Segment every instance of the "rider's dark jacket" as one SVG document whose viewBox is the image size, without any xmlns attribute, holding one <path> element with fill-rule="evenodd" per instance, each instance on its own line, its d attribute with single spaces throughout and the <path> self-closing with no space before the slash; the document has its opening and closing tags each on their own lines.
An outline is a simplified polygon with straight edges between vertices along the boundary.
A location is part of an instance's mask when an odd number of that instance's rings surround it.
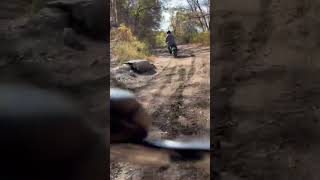
<svg viewBox="0 0 320 180">
<path fill-rule="evenodd" d="M 172 34 L 168 34 L 166 38 L 166 42 L 169 46 L 176 45 L 175 39 L 173 35 Z"/>
</svg>

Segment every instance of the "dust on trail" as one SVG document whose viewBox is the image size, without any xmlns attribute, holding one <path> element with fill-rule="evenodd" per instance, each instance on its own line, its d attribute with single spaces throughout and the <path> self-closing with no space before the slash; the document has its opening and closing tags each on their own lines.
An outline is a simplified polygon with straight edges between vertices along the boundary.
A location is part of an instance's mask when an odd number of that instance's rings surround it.
<svg viewBox="0 0 320 180">
<path fill-rule="evenodd" d="M 165 50 L 159 50 L 156 53 L 158 56 L 154 63 L 157 68 L 157 73 L 133 89 L 139 102 L 141 102 L 146 109 L 153 117 L 152 127 L 150 130 L 150 136 L 159 138 L 170 139 L 189 137 L 209 137 L 210 121 L 210 48 L 197 45 L 184 45 L 179 47 L 179 58 L 172 58 Z M 111 178 L 115 180 L 126 179 L 181 179 L 185 180 L 206 179 L 210 179 L 209 166 L 209 158 L 207 158 L 207 163 L 208 167 L 203 168 L 195 166 L 193 162 L 187 163 L 176 163 L 172 164 L 168 167 L 151 167 L 135 165 L 130 163 L 118 162 L 112 162 L 111 167 Z"/>
</svg>

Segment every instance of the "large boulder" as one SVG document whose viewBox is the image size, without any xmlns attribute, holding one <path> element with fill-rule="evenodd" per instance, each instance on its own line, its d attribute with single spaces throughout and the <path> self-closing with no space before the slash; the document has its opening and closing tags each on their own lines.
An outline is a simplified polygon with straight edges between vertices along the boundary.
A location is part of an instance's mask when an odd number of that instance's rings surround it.
<svg viewBox="0 0 320 180">
<path fill-rule="evenodd" d="M 106 1 L 98 0 L 58 0 L 52 1 L 47 3 L 47 7 L 56 8 L 62 9 L 68 12 L 70 18 L 70 22 L 72 22 L 72 27 L 76 30 L 80 32 L 85 33 L 95 38 L 104 39 L 106 38 L 107 11 L 106 10 L 107 8 Z"/>
<path fill-rule="evenodd" d="M 151 73 L 155 72 L 155 66 L 148 61 L 146 60 L 130 60 L 132 61 L 128 61 L 126 64 L 130 65 L 133 70 L 138 73 Z"/>
</svg>

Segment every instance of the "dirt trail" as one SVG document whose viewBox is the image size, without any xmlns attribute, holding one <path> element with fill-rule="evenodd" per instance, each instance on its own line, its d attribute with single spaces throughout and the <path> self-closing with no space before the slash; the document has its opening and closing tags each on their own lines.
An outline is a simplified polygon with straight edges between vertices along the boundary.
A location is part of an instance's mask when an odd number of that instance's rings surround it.
<svg viewBox="0 0 320 180">
<path fill-rule="evenodd" d="M 282 180 L 287 179 L 294 180 L 307 179 L 314 180 L 319 179 L 319 153 L 320 145 L 318 141 L 320 136 L 319 129 L 319 102 L 320 98 L 319 77 L 320 73 L 319 68 L 319 23 L 317 19 L 320 6 L 319 2 L 308 1 L 268 0 L 253 1 L 258 5 L 248 6 L 254 2 L 250 0 L 242 1 L 243 7 L 229 1 L 216 5 L 215 20 L 212 36 L 216 38 L 212 40 L 215 51 L 213 75 L 214 115 L 214 136 L 221 138 L 221 179 L 249 180 L 264 179 Z"/>
<path fill-rule="evenodd" d="M 165 138 L 175 138 L 180 135 L 192 135 L 205 133 L 205 129 L 210 128 L 209 111 L 210 97 L 209 54 L 209 48 L 186 46 L 181 46 L 180 58 L 176 59 L 161 54 L 156 64 L 163 67 L 160 73 L 143 88 L 137 92 L 138 99 L 149 111 L 153 115 L 154 119 L 153 125 L 161 131 L 166 133 Z M 194 56 L 195 52 L 191 49 L 199 49 L 200 53 Z"/>
<path fill-rule="evenodd" d="M 150 136 L 168 139 L 180 138 L 194 136 L 209 137 L 210 119 L 210 51 L 209 47 L 205 47 L 194 45 L 184 45 L 179 47 L 179 57 L 175 59 L 167 54 L 166 50 L 157 50 L 156 54 L 158 57 L 153 61 L 157 69 L 157 73 L 151 76 L 138 76 L 136 82 L 143 82 L 138 85 L 135 82 L 135 87 L 131 88 L 135 93 L 138 99 L 152 116 L 154 120 L 151 127 Z M 199 179 L 209 179 L 209 172 L 205 172 L 204 170 L 189 163 L 181 163 L 173 164 L 164 169 L 160 167 L 149 167 L 135 166 L 129 163 L 117 163 L 113 162 L 111 166 L 113 173 L 110 178 L 117 180 L 124 179 L 184 179 L 188 179 L 192 180 Z"/>
</svg>

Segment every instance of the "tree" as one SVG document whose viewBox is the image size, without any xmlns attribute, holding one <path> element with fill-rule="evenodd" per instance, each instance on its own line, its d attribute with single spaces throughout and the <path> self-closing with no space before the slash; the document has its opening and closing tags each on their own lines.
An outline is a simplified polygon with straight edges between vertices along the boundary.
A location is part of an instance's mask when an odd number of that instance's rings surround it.
<svg viewBox="0 0 320 180">
<path fill-rule="evenodd" d="M 111 3 L 111 16 L 110 21 L 114 24 L 118 25 L 122 23 L 126 24 L 127 26 L 131 28 L 134 34 L 140 39 L 148 41 L 150 42 L 156 39 L 152 36 L 154 33 L 154 31 L 158 29 L 160 25 L 161 18 L 162 4 L 160 0 L 112 0 Z M 155 39 L 149 39 L 153 37 Z"/>
<path fill-rule="evenodd" d="M 117 4 L 116 0 L 111 0 L 110 6 L 111 12 L 111 16 L 109 17 L 111 17 L 110 21 L 112 26 L 117 26 L 119 24 L 118 21 L 118 13 Z"/>
<path fill-rule="evenodd" d="M 160 25 L 161 17 L 161 8 L 162 8 L 161 4 L 159 0 L 138 0 L 135 6 L 132 11 L 132 15 L 134 18 L 133 28 L 135 33 L 137 34 L 137 36 L 142 38 L 151 32 L 158 29 Z"/>
<path fill-rule="evenodd" d="M 210 2 L 206 1 L 202 1 L 202 6 L 199 1 L 200 0 L 187 0 L 188 3 L 191 11 L 192 13 L 190 16 L 190 18 L 194 18 L 198 19 L 199 23 L 200 23 L 203 30 L 204 31 L 208 31 L 209 29 L 209 24 L 210 24 L 208 16 L 209 18 L 210 14 Z M 205 7 L 205 5 L 207 10 L 205 11 L 203 7 Z"/>
<path fill-rule="evenodd" d="M 171 17 L 171 26 L 173 29 L 173 31 L 177 39 L 180 43 L 190 43 L 191 40 L 194 34 L 195 34 L 198 32 L 198 28 L 201 26 L 198 21 L 189 18 L 190 12 L 189 10 L 181 9 L 173 13 L 173 14 Z"/>
</svg>

